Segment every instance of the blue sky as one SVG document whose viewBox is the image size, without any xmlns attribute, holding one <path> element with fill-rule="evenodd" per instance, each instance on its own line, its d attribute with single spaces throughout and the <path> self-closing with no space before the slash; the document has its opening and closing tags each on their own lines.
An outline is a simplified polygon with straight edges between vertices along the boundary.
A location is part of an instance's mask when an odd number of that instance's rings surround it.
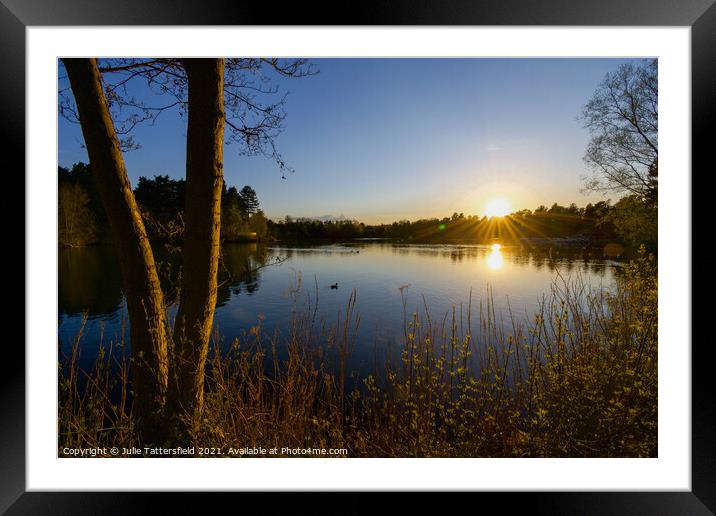
<svg viewBox="0 0 716 516">
<path fill-rule="evenodd" d="M 576 118 L 606 73 L 614 70 L 626 59 L 314 59 L 320 74 L 304 78 L 275 80 L 282 92 L 287 91 L 285 131 L 275 141 L 280 152 L 295 172 L 284 179 L 276 164 L 267 158 L 240 156 L 237 145 L 224 146 L 225 180 L 239 188 L 247 183 L 256 190 L 262 207 L 269 217 L 341 215 L 371 223 L 449 215 L 455 212 L 482 215 L 490 198 L 504 197 L 514 210 L 557 202 L 561 204 L 594 202 L 602 197 L 579 193 L 586 170 L 582 159 L 589 135 Z M 175 113 L 164 113 L 154 126 L 140 126 L 133 135 L 143 148 L 124 154 L 131 183 L 135 184 L 140 176 L 164 174 L 177 178 L 184 176 L 186 120 Z M 59 117 L 59 166 L 88 160 L 82 145 L 81 128 Z"/>
</svg>

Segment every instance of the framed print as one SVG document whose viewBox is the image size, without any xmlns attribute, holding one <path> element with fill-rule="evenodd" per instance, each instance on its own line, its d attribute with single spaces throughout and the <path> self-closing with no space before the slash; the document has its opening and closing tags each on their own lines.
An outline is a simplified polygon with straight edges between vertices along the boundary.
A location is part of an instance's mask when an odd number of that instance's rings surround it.
<svg viewBox="0 0 716 516">
<path fill-rule="evenodd" d="M 137 503 L 157 508 L 168 498 L 133 491 L 468 491 L 502 498 L 517 490 L 530 510 L 553 512 L 709 514 L 716 509 L 713 404 L 703 342 L 692 337 L 692 168 L 706 168 L 706 133 L 714 112 L 716 8 L 709 2 L 613 2 L 579 5 L 453 2 L 443 5 L 364 4 L 349 20 L 326 12 L 319 21 L 301 10 L 227 4 L 118 5 L 3 1 L 2 14 L 3 142 L 26 173 L 26 353 L 16 350 L 4 382 L 2 509 L 9 513 L 124 513 Z"/>
</svg>

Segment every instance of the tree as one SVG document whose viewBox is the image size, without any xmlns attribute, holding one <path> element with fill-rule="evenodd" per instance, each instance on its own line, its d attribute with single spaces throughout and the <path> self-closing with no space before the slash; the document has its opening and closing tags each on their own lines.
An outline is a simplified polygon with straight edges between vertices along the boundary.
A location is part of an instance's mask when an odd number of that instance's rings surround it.
<svg viewBox="0 0 716 516">
<path fill-rule="evenodd" d="M 63 59 L 74 96 L 85 142 L 94 175 L 117 247 L 130 320 L 130 336 L 132 348 L 134 407 L 143 439 L 154 440 L 157 419 L 164 405 L 168 381 L 168 363 L 164 300 L 147 234 L 126 171 L 120 145 L 104 94 L 96 59 Z"/>
<path fill-rule="evenodd" d="M 183 179 L 175 180 L 166 175 L 156 175 L 153 180 L 145 177 L 140 177 L 134 191 L 136 199 L 140 206 L 147 211 L 160 222 L 166 223 L 175 218 L 179 212 L 183 211 L 186 194 L 186 181 Z"/>
<path fill-rule="evenodd" d="M 183 238 L 184 226 L 183 216 L 186 184 L 185 179 L 175 180 L 165 175 L 159 175 L 152 179 L 140 177 L 134 192 L 137 201 L 140 207 L 147 232 L 150 240 L 164 241 L 166 249 L 173 253 L 178 252 L 179 247 L 177 243 Z"/>
<path fill-rule="evenodd" d="M 246 221 L 245 212 L 242 212 L 235 204 L 229 204 L 222 207 L 221 224 L 221 235 L 224 240 L 229 241 L 236 240 L 242 233 L 246 232 Z"/>
<path fill-rule="evenodd" d="M 263 154 L 275 160 L 281 170 L 288 168 L 274 146 L 274 137 L 282 130 L 284 98 L 272 104 L 262 100 L 279 90 L 269 87 L 262 68 L 267 67 L 283 76 L 294 77 L 311 74 L 306 60 L 261 59 L 108 59 L 99 64 L 96 59 L 63 59 L 75 102 L 61 89 L 60 111 L 66 117 L 81 124 L 90 159 L 120 254 L 130 319 L 134 373 L 135 407 L 144 439 L 156 439 L 155 415 L 163 411 L 164 420 L 180 421 L 180 432 L 202 411 L 204 371 L 216 298 L 219 249 L 221 197 L 223 185 L 223 150 L 225 125 L 231 129 L 228 141 L 241 143 L 243 154 Z M 121 151 L 138 147 L 129 133 L 138 123 L 155 120 L 162 113 L 175 107 L 188 117 L 183 259 L 180 302 L 173 333 L 171 365 L 168 360 L 169 341 L 166 333 L 163 298 L 152 253 L 139 209 L 127 177 Z M 145 79 L 153 92 L 171 98 L 165 105 L 151 106 L 129 95 L 126 85 L 135 78 Z M 115 81 L 105 80 L 107 75 L 115 77 Z"/>
<path fill-rule="evenodd" d="M 606 217 L 606 221 L 612 223 L 616 233 L 624 243 L 636 248 L 643 244 L 650 250 L 656 251 L 658 238 L 657 211 L 655 206 L 636 195 L 631 195 L 620 199 Z"/>
<path fill-rule="evenodd" d="M 259 209 L 259 202 L 256 193 L 252 187 L 245 185 L 239 193 L 245 207 L 247 213 L 250 215 L 257 212 Z"/>
<path fill-rule="evenodd" d="M 72 165 L 69 170 L 62 167 L 58 167 L 58 190 L 64 185 L 80 185 L 89 198 L 87 207 L 91 214 L 96 226 L 96 241 L 99 241 L 102 235 L 109 232 L 108 219 L 102 203 L 101 197 L 97 188 L 90 166 L 85 163 L 79 162 Z"/>
<path fill-rule="evenodd" d="M 222 191 L 221 230 L 221 235 L 222 239 L 230 241 L 238 238 L 243 233 L 248 232 L 248 225 L 249 215 L 243 200 L 236 188 L 232 185 L 227 191 L 225 183 Z"/>
<path fill-rule="evenodd" d="M 224 65 L 223 59 L 185 59 L 183 63 L 188 76 L 188 112 L 185 221 L 182 280 L 180 302 L 173 333 L 174 352 L 169 387 L 169 401 L 172 414 L 194 416 L 201 411 L 203 400 L 204 370 L 216 302 L 217 274 L 220 250 L 220 207 L 223 182 L 223 151 L 225 116 L 223 91 Z"/>
<path fill-rule="evenodd" d="M 59 242 L 61 246 L 73 247 L 86 245 L 96 240 L 97 224 L 93 213 L 90 208 L 90 198 L 82 185 L 75 183 L 65 183 L 59 185 L 58 194 L 58 220 L 59 224 L 58 231 Z"/>
<path fill-rule="evenodd" d="M 624 193 L 638 196 L 655 206 L 657 201 L 658 173 L 658 67 L 656 58 L 636 64 L 630 63 L 621 65 L 614 73 L 608 73 L 590 100 L 584 107 L 580 119 L 589 130 L 591 136 L 584 159 L 593 174 L 585 178 L 585 189 L 591 191 Z"/>
<path fill-rule="evenodd" d="M 245 215 L 245 218 L 248 218 L 248 214 L 243 199 L 237 190 L 235 186 L 231 186 L 227 191 L 226 184 L 224 184 L 224 188 L 222 191 L 222 206 L 232 206 Z"/>
<path fill-rule="evenodd" d="M 276 148 L 275 139 L 281 133 L 286 116 L 285 107 L 287 95 L 281 93 L 279 86 L 272 82 L 272 75 L 288 78 L 304 77 L 317 74 L 315 67 L 306 59 L 254 58 L 224 58 L 224 74 L 223 89 L 227 143 L 239 144 L 241 155 L 262 155 L 274 160 L 282 172 L 292 171 Z M 178 58 L 107 58 L 98 63 L 98 69 L 101 74 L 108 106 L 119 137 L 122 150 L 131 150 L 141 147 L 131 136 L 134 128 L 143 123 L 152 123 L 164 113 L 178 110 L 179 116 L 187 117 L 188 103 L 188 75 L 184 65 L 186 60 Z M 74 101 L 66 88 L 59 88 L 59 113 L 69 121 L 80 122 Z M 144 81 L 151 95 L 152 103 L 134 95 L 131 86 L 137 81 Z"/>
<path fill-rule="evenodd" d="M 257 212 L 252 214 L 249 221 L 250 227 L 252 231 L 256 233 L 258 239 L 262 239 L 266 237 L 268 228 L 268 222 L 262 210 L 258 210 Z"/>
</svg>

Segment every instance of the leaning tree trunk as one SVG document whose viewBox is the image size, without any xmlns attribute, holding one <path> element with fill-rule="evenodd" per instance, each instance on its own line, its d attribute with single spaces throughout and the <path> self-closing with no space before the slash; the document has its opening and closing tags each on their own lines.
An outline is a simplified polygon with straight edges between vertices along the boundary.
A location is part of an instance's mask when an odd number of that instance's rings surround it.
<svg viewBox="0 0 716 516">
<path fill-rule="evenodd" d="M 220 249 L 220 209 L 223 180 L 223 135 L 225 122 L 223 94 L 224 63 L 222 59 L 185 59 L 183 64 L 188 76 L 188 120 L 187 137 L 185 221 L 183 251 L 183 264 L 179 308 L 174 325 L 172 367 L 170 374 L 168 405 L 174 416 L 179 417 L 184 428 L 202 410 L 205 366 L 216 301 L 218 264 Z"/>
<path fill-rule="evenodd" d="M 104 94 L 96 59 L 63 59 L 77 106 L 80 122 L 94 177 L 105 209 L 118 251 L 130 323 L 134 399 L 133 408 L 143 440 L 152 441 L 156 438 L 157 418 L 165 401 L 168 378 L 167 345 L 164 302 L 152 252 L 146 232 L 126 171 L 119 143 Z"/>
</svg>

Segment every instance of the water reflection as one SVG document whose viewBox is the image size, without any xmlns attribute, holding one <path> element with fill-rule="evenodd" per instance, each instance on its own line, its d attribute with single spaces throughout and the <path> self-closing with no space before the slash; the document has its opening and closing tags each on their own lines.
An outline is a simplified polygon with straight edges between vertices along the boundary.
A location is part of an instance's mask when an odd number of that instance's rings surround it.
<svg viewBox="0 0 716 516">
<path fill-rule="evenodd" d="M 257 244 L 231 244 L 222 246 L 215 328 L 227 344 L 254 326 L 260 314 L 268 334 L 276 331 L 290 335 L 292 316 L 308 296 L 318 305 L 317 319 L 333 324 L 355 288 L 358 296 L 357 308 L 361 319 L 355 355 L 371 362 L 374 349 L 398 344 L 403 333 L 404 300 L 408 313 L 421 312 L 426 305 L 436 318 L 465 303 L 471 292 L 475 308 L 485 298 L 488 284 L 493 291 L 496 311 L 507 308 L 507 297 L 514 313 L 530 316 L 544 293 L 549 293 L 557 270 L 561 275 L 579 274 L 588 282 L 598 287 L 613 284 L 615 263 L 587 250 L 551 250 L 502 245 L 414 245 L 371 242 L 299 247 L 269 246 Z M 117 257 L 111 247 L 60 250 L 59 263 L 59 339 L 67 347 L 80 330 L 82 313 L 87 310 L 92 318 L 83 331 L 83 346 L 91 348 L 82 356 L 90 361 L 100 339 L 116 340 L 121 333 L 122 283 Z M 168 304 L 175 303 L 181 261 L 177 256 L 157 248 L 155 254 Z"/>
<path fill-rule="evenodd" d="M 256 244 L 233 244 L 223 245 L 218 277 L 217 307 L 223 306 L 234 296 L 238 296 L 243 292 L 249 295 L 253 294 L 258 290 L 261 268 L 267 264 L 269 253 L 268 249 L 264 246 Z"/>
<path fill-rule="evenodd" d="M 363 295 L 371 296 L 371 278 L 391 276 L 406 279 L 399 284 L 419 283 L 429 292 L 443 284 L 456 284 L 462 287 L 466 284 L 457 279 L 472 270 L 463 263 L 475 263 L 484 271 L 508 271 L 504 277 L 506 291 L 527 289 L 550 276 L 540 276 L 541 271 L 550 272 L 557 270 L 563 273 L 579 272 L 594 277 L 604 278 L 613 262 L 593 255 L 591 251 L 525 249 L 495 244 L 490 246 L 400 245 L 385 243 L 362 243 L 307 247 L 269 247 L 258 244 L 228 244 L 223 246 L 218 276 L 217 307 L 222 307 L 239 295 L 255 295 L 262 286 L 262 274 L 280 275 L 288 286 L 287 277 L 283 278 L 286 266 L 302 271 L 304 278 L 311 279 L 314 275 L 323 276 L 332 284 L 342 278 L 342 285 L 351 285 L 366 291 Z M 116 254 L 111 246 L 59 249 L 58 276 L 58 300 L 60 317 L 71 317 L 86 312 L 92 317 L 106 317 L 117 311 L 123 299 L 121 275 Z M 171 304 L 175 301 L 181 266 L 180 257 L 157 248 L 155 254 L 166 299 Z M 446 258 L 456 267 L 447 269 L 439 268 Z"/>
<path fill-rule="evenodd" d="M 84 312 L 91 318 L 111 315 L 116 311 L 122 300 L 122 289 L 118 258 L 113 248 L 109 246 L 97 246 L 81 248 L 67 248 L 59 249 L 58 256 L 58 304 L 60 321 L 64 316 L 76 316 Z"/>
<path fill-rule="evenodd" d="M 491 250 L 489 255 L 487 256 L 486 261 L 489 268 L 493 270 L 497 270 L 501 269 L 504 263 L 504 259 L 501 252 L 501 245 L 496 243 L 491 246 Z"/>
</svg>

